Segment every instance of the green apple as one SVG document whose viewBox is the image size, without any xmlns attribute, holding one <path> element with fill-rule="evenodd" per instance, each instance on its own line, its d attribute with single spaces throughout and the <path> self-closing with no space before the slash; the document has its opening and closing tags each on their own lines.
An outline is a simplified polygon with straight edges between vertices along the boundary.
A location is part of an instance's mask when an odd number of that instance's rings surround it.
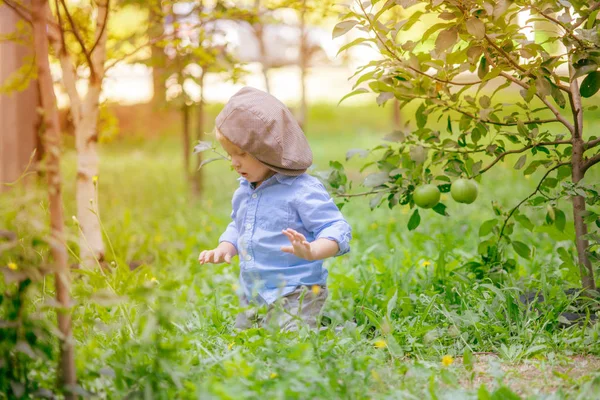
<svg viewBox="0 0 600 400">
<path fill-rule="evenodd" d="M 436 186 L 432 184 L 427 184 L 416 188 L 413 194 L 413 200 L 416 205 L 421 208 L 428 209 L 433 207 L 438 204 L 440 200 L 441 194 Z"/>
<path fill-rule="evenodd" d="M 459 203 L 471 204 L 475 201 L 478 195 L 478 186 L 476 182 L 472 180 L 462 179 L 458 179 L 452 183 L 451 188 L 451 195 L 453 199 Z"/>
</svg>

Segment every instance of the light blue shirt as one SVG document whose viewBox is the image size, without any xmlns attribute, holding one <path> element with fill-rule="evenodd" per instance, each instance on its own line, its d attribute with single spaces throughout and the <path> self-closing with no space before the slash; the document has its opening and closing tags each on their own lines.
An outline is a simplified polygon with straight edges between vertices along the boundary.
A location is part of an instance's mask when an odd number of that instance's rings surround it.
<svg viewBox="0 0 600 400">
<path fill-rule="evenodd" d="M 278 298 L 290 293 L 302 285 L 325 285 L 328 273 L 323 266 L 323 260 L 309 261 L 281 251 L 281 247 L 291 245 L 289 240 L 281 231 L 287 228 L 291 228 L 303 234 L 309 243 L 322 237 L 338 242 L 339 250 L 336 256 L 344 254 L 350 250 L 351 228 L 319 180 L 307 174 L 294 177 L 281 174 L 277 174 L 264 181 L 256 190 L 245 178 L 239 178 L 240 186 L 233 195 L 232 204 L 232 221 L 221 236 L 218 243 L 225 241 L 233 244 L 238 251 L 240 262 L 240 283 L 246 297 L 258 303 L 271 304 Z"/>
</svg>

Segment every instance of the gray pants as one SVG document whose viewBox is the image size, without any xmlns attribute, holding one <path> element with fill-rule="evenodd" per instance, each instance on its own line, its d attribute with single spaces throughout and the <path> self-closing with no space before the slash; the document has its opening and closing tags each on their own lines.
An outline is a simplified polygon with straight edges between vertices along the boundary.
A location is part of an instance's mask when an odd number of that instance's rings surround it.
<svg viewBox="0 0 600 400">
<path fill-rule="evenodd" d="M 282 331 L 296 331 L 303 322 L 313 329 L 317 328 L 317 320 L 328 294 L 327 288 L 323 286 L 310 287 L 302 286 L 289 294 L 279 299 L 274 303 L 266 307 L 266 315 L 260 315 L 261 307 L 248 304 L 248 300 L 244 296 L 240 298 L 241 306 L 248 309 L 239 313 L 236 318 L 235 327 L 237 329 L 243 330 L 251 328 L 255 324 L 258 326 L 269 326 L 278 327 Z"/>
</svg>

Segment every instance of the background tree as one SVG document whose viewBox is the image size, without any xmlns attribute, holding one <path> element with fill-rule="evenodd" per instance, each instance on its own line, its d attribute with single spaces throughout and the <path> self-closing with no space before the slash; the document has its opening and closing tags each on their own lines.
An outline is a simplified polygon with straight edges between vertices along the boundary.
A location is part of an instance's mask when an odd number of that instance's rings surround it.
<svg viewBox="0 0 600 400">
<path fill-rule="evenodd" d="M 173 62 L 164 70 L 168 77 L 166 82 L 170 82 L 168 94 L 170 103 L 182 109 L 182 131 L 184 168 L 186 180 L 190 183 L 194 194 L 201 194 L 202 176 L 199 168 L 203 160 L 198 156 L 196 168 L 191 167 L 192 123 L 193 111 L 196 110 L 196 130 L 195 141 L 202 141 L 205 127 L 205 105 L 204 90 L 206 73 L 221 73 L 225 80 L 237 81 L 243 73 L 238 61 L 232 54 L 225 39 L 221 24 L 227 20 L 243 21 L 252 19 L 252 13 L 247 10 L 219 3 L 207 5 L 202 2 L 175 2 L 163 4 L 163 9 L 170 14 L 165 18 L 168 22 L 167 33 L 173 33 L 164 40 L 164 50 Z"/>
<path fill-rule="evenodd" d="M 103 259 L 105 250 L 100 223 L 96 187 L 99 171 L 99 158 L 97 149 L 98 135 L 97 127 L 102 83 L 105 76 L 106 48 L 110 11 L 110 0 L 96 2 L 82 3 L 75 7 L 68 5 L 65 0 L 55 0 L 55 11 L 60 35 L 53 39 L 53 47 L 60 62 L 62 73 L 62 82 L 69 97 L 71 119 L 73 124 L 76 143 L 78 169 L 76 181 L 77 216 L 80 229 L 79 245 L 81 262 L 92 266 L 95 261 Z M 79 93 L 76 86 L 83 68 L 88 75 L 87 90 L 84 96 Z M 67 35 L 71 36 L 71 40 L 67 40 Z"/>
<path fill-rule="evenodd" d="M 49 55 L 48 32 L 53 28 L 48 26 L 49 10 L 47 2 L 43 0 L 34 0 L 32 5 L 31 20 L 33 32 L 36 65 L 40 89 L 44 130 L 42 134 L 46 157 L 46 174 L 48 182 L 48 190 L 50 221 L 51 230 L 49 243 L 54 263 L 53 267 L 55 275 L 56 296 L 60 307 L 57 312 L 59 330 L 61 334 L 59 338 L 60 346 L 60 383 L 74 389 L 76 382 L 76 377 L 71 318 L 70 283 L 70 272 L 67 262 L 67 252 L 64 235 L 64 222 L 62 197 L 60 165 L 61 143 L 61 134 L 58 117 L 58 113 L 49 62 Z M 68 390 L 64 398 L 74 399 L 75 395 Z"/>
<path fill-rule="evenodd" d="M 312 44 L 309 38 L 309 27 L 312 25 L 318 25 L 336 12 L 335 2 L 329 0 L 325 1 L 315 1 L 303 0 L 289 3 L 289 6 L 297 10 L 298 16 L 298 49 L 298 64 L 300 71 L 300 85 L 301 89 L 299 110 L 297 114 L 297 118 L 301 127 L 306 130 L 308 111 L 307 89 L 306 85 L 310 66 L 316 62 L 316 57 L 320 48 Z"/>
<path fill-rule="evenodd" d="M 31 113 L 32 105 L 39 104 L 38 84 L 35 77 L 36 73 L 35 61 L 33 51 L 31 25 L 5 5 L 0 5 L 0 57 L 2 64 L 0 71 L 0 180 L 0 193 L 12 187 L 14 182 L 23 177 L 23 173 L 31 176 L 37 168 L 37 163 L 41 158 L 42 152 L 38 133 L 40 122 L 39 116 Z"/>
<path fill-rule="evenodd" d="M 378 93 L 378 104 L 397 98 L 403 107 L 414 104 L 416 128 L 396 135 L 398 143 L 379 146 L 374 149 L 383 153 L 377 163 L 378 171 L 366 177 L 365 185 L 373 188 L 367 194 L 375 194 L 370 205 L 377 206 L 386 198 L 390 207 L 399 204 L 414 206 L 413 192 L 419 185 L 432 182 L 443 192 L 447 192 L 453 179 L 460 177 L 481 179 L 483 174 L 508 157 L 519 155 L 514 167 L 529 176 L 539 169 L 545 171 L 533 192 L 509 210 L 494 206 L 497 218 L 484 223 L 480 230 L 481 237 L 489 237 L 478 246 L 484 264 L 493 268 L 514 269 L 515 261 L 502 256 L 503 243 L 510 243 L 518 255 L 529 259 L 531 250 L 527 244 L 509 239 L 515 220 L 529 230 L 534 226 L 520 208 L 525 203 L 535 207 L 547 206 L 546 221 L 561 230 L 565 228 L 565 213 L 560 209 L 561 199 L 568 198 L 571 203 L 581 283 L 585 289 L 596 289 L 592 261 L 597 262 L 600 189 L 584 177 L 600 160 L 600 139 L 595 133 L 584 131 L 583 114 L 597 107 L 582 105 L 582 98 L 593 97 L 600 88 L 600 47 L 598 14 L 600 2 L 576 1 L 509 1 L 459 0 L 450 2 L 405 0 L 381 2 L 375 0 L 355 3 L 334 29 L 334 38 L 355 28 L 368 34 L 355 40 L 346 47 L 368 44 L 378 49 L 383 57 L 358 69 L 356 86 L 366 83 L 369 89 L 360 87 L 345 97 L 370 91 Z M 530 41 L 517 21 L 520 13 L 530 13 L 527 24 L 542 21 L 558 27 L 542 42 Z M 337 171 L 328 177 L 341 196 L 345 191 L 343 168 L 337 165 Z M 419 211 L 415 209 L 409 222 L 409 230 L 417 227 L 420 220 Z M 424 34 L 415 37 L 410 28 L 419 24 L 428 26 Z M 394 10 L 398 7 L 411 10 L 410 16 L 400 20 Z M 551 47 L 556 43 L 563 43 L 565 52 L 561 54 L 553 53 Z M 444 216 L 446 206 L 440 203 L 433 209 Z"/>
</svg>

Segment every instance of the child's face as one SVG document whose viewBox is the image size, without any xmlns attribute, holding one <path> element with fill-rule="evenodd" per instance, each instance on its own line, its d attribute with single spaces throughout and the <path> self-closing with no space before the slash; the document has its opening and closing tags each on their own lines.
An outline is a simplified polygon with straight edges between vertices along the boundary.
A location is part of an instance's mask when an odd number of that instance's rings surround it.
<svg viewBox="0 0 600 400">
<path fill-rule="evenodd" d="M 217 137 L 222 146 L 231 158 L 231 163 L 236 172 L 250 182 L 260 184 L 275 173 L 254 157 L 237 146 L 218 133 L 217 132 Z"/>
</svg>

